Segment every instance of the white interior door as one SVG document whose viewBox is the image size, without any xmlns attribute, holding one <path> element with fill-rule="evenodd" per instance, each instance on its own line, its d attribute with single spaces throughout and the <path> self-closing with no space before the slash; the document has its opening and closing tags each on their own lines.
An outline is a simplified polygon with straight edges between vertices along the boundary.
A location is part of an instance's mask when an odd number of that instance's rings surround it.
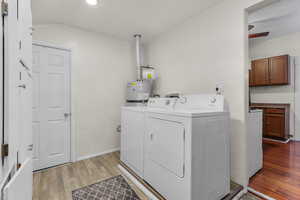
<svg viewBox="0 0 300 200">
<path fill-rule="evenodd" d="M 28 158 L 24 163 L 21 168 L 20 168 L 9 182 L 5 187 L 3 191 L 4 198 L 2 199 L 7 200 L 31 200 L 32 198 L 32 186 L 33 182 L 32 169 L 32 159 Z"/>
<path fill-rule="evenodd" d="M 22 0 L 21 5 L 19 0 L 9 0 L 11 1 L 6 1 L 8 6 L 8 14 L 2 18 L 4 22 L 3 40 L 4 44 L 4 82 L 4 134 L 5 132 L 4 143 L 9 144 L 9 154 L 1 169 L 4 173 L 2 178 L 4 178 L 1 187 L 2 190 L 0 199 L 9 200 L 32 200 L 32 166 L 31 151 L 32 137 L 31 103 L 32 99 L 31 92 L 31 51 L 21 54 L 22 48 L 26 47 L 27 50 L 31 48 L 31 36 L 29 30 L 27 34 L 20 33 L 19 29 L 25 30 L 29 28 L 28 25 L 31 21 L 30 0 Z M 25 45 L 21 45 L 20 37 L 24 38 L 27 42 Z M 20 60 L 27 60 L 26 65 Z M 26 19 L 28 23 L 24 23 L 22 19 Z M 27 12 L 27 16 L 23 15 Z"/>
<path fill-rule="evenodd" d="M 68 51 L 35 45 L 33 47 L 33 124 L 34 162 L 34 169 L 36 170 L 70 162 L 70 52 Z"/>
</svg>

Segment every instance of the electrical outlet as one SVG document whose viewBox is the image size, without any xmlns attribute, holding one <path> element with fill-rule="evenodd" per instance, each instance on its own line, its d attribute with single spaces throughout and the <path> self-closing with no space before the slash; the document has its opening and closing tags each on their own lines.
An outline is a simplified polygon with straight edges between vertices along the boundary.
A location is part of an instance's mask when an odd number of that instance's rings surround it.
<svg viewBox="0 0 300 200">
<path fill-rule="evenodd" d="M 217 83 L 216 86 L 215 90 L 217 94 L 221 95 L 222 93 L 223 95 L 224 89 L 224 84 L 222 83 Z"/>
<path fill-rule="evenodd" d="M 121 133 L 121 125 L 118 125 L 116 129 L 117 133 Z"/>
</svg>

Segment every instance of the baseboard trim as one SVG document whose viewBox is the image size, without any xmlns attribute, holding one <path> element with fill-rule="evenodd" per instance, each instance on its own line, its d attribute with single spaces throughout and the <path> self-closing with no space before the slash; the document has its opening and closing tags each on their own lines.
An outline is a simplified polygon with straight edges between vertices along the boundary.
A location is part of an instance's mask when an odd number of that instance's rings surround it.
<svg viewBox="0 0 300 200">
<path fill-rule="evenodd" d="M 128 171 L 123 166 L 119 165 L 118 166 L 118 167 L 122 173 L 138 187 L 149 199 L 150 200 L 159 200 L 156 196 L 141 183 Z"/>
<path fill-rule="evenodd" d="M 300 140 L 300 139 L 293 138 L 293 139 L 290 140 L 292 141 L 299 142 Z"/>
<path fill-rule="evenodd" d="M 268 138 L 263 138 L 263 140 L 275 142 L 286 144 L 290 142 L 291 139 L 288 139 L 284 141 L 274 139 Z"/>
<path fill-rule="evenodd" d="M 258 196 L 259 197 L 260 197 L 267 200 L 277 200 L 264 194 L 259 192 L 254 189 L 250 187 L 248 187 L 248 191 Z"/>
<path fill-rule="evenodd" d="M 115 152 L 120 150 L 120 148 L 115 148 L 108 150 L 98 153 L 85 156 L 78 157 L 76 160 L 77 161 L 85 160 L 91 158 L 99 156 L 106 154 Z"/>
<path fill-rule="evenodd" d="M 231 199 L 233 200 L 240 200 L 243 195 L 247 193 L 247 189 L 244 189 L 242 190 Z"/>
</svg>

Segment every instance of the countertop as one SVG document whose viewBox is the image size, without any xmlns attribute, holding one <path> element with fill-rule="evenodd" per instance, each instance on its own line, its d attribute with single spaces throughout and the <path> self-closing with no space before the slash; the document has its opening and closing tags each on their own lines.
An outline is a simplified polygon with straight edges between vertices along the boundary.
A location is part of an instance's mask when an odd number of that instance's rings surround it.
<svg viewBox="0 0 300 200">
<path fill-rule="evenodd" d="M 290 104 L 284 104 L 274 103 L 276 104 L 272 103 L 253 103 L 250 105 L 250 109 L 255 108 L 261 108 L 259 107 L 263 108 L 267 108 L 265 107 L 270 108 L 285 108 L 283 109 L 288 108 L 290 107 Z"/>
</svg>

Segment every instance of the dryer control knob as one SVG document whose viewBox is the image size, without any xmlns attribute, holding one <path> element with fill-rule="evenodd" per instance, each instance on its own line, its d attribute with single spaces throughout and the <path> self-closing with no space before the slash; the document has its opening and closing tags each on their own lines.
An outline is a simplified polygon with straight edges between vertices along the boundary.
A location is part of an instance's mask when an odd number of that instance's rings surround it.
<svg viewBox="0 0 300 200">
<path fill-rule="evenodd" d="M 216 98 L 211 98 L 210 101 L 212 103 L 216 103 Z"/>
</svg>

